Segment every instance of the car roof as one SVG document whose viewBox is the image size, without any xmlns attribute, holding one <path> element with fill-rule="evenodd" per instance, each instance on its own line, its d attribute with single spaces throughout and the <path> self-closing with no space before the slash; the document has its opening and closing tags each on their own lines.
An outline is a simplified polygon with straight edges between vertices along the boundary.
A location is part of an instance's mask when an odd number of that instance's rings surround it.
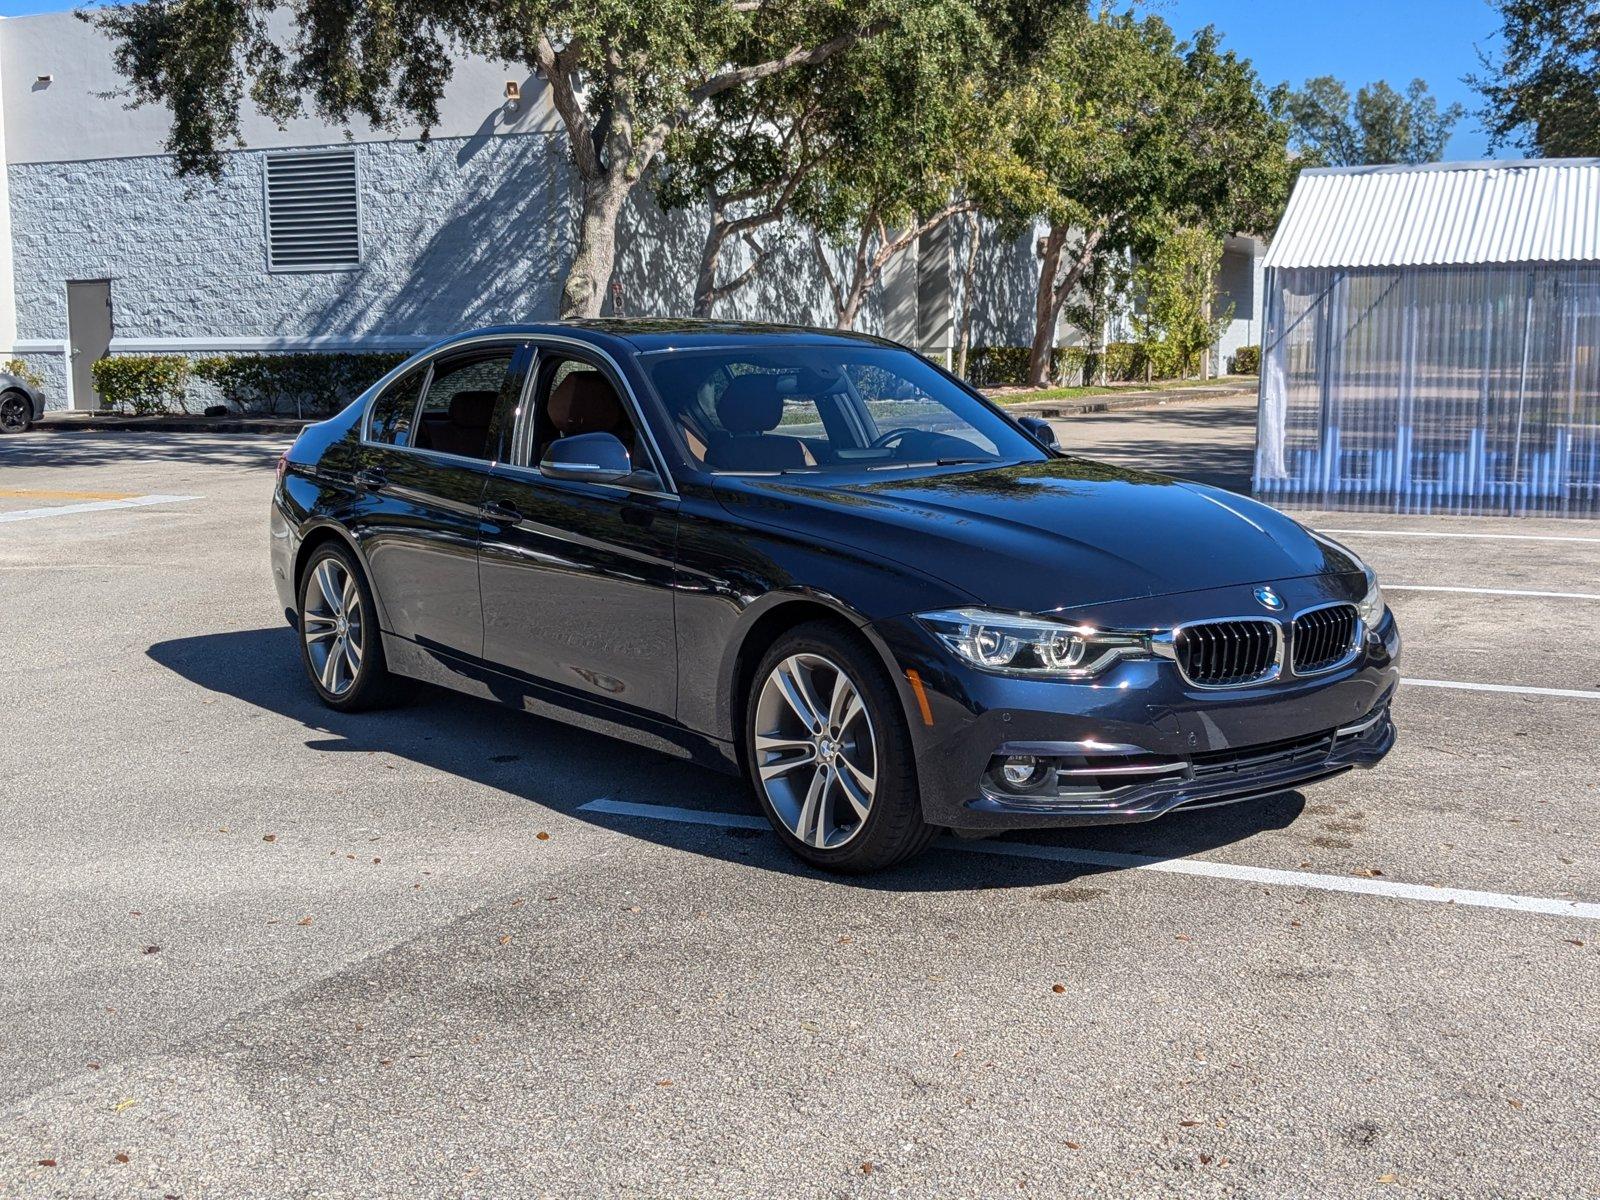
<svg viewBox="0 0 1600 1200">
<path fill-rule="evenodd" d="M 501 325 L 465 331 L 446 340 L 442 345 L 465 339 L 499 335 L 521 336 L 560 335 L 615 351 L 642 353 L 665 350 L 738 346 L 755 347 L 787 344 L 903 347 L 888 340 L 859 333 L 792 325 L 672 318 L 603 318 L 555 322 Z"/>
</svg>

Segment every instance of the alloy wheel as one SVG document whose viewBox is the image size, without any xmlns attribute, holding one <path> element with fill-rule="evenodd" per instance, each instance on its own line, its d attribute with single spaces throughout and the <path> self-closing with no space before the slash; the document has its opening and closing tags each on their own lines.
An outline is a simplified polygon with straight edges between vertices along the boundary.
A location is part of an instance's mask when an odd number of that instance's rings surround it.
<svg viewBox="0 0 1600 1200">
<path fill-rule="evenodd" d="M 11 433 L 19 433 L 25 431 L 31 419 L 31 406 L 27 400 L 17 395 L 13 395 L 0 400 L 0 432 Z"/>
<path fill-rule="evenodd" d="M 865 826 L 877 788 L 878 748 L 872 722 L 857 684 L 836 664 L 821 655 L 800 652 L 777 663 L 764 682 L 756 706 L 754 740 L 757 773 L 773 810 L 794 836 L 815 849 L 835 849 L 851 841 Z"/>
<path fill-rule="evenodd" d="M 360 672 L 364 650 L 365 623 L 359 587 L 350 571 L 336 557 L 325 557 L 313 566 L 303 602 L 302 631 L 311 665 L 324 690 L 334 696 L 342 696 L 354 686 Z"/>
</svg>

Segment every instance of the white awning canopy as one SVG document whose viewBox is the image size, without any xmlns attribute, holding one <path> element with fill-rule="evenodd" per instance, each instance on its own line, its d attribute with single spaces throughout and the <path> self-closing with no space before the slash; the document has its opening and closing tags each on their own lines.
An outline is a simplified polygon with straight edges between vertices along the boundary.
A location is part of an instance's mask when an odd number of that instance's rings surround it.
<svg viewBox="0 0 1600 1200">
<path fill-rule="evenodd" d="M 1299 177 L 1264 264 L 1268 268 L 1348 268 L 1532 262 L 1600 262 L 1600 158 L 1307 169 Z"/>
</svg>

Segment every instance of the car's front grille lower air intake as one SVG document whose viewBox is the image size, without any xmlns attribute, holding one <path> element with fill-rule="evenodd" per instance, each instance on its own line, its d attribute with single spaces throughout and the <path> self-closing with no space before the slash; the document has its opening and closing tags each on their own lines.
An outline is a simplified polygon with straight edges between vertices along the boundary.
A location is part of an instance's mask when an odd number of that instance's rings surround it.
<svg viewBox="0 0 1600 1200">
<path fill-rule="evenodd" d="M 1276 676 L 1280 665 L 1280 625 L 1274 621 L 1258 619 L 1231 619 L 1198 622 L 1178 627 L 1173 634 L 1174 657 L 1183 675 L 1190 683 L 1204 687 L 1230 687 L 1265 681 Z"/>
<path fill-rule="evenodd" d="M 1314 608 L 1295 617 L 1292 634 L 1292 655 L 1293 669 L 1297 675 L 1311 675 L 1334 669 L 1349 659 L 1357 646 L 1358 621 L 1355 607 L 1344 602 Z"/>
</svg>

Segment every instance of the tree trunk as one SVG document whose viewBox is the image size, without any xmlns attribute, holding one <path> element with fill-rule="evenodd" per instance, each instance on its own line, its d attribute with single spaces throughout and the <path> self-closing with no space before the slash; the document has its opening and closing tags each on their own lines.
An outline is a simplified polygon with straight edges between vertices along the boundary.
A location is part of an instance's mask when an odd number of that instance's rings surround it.
<svg viewBox="0 0 1600 1200">
<path fill-rule="evenodd" d="M 969 235 L 968 251 L 963 273 L 961 305 L 958 321 L 957 339 L 954 372 L 960 378 L 966 378 L 974 288 L 981 233 L 979 218 L 973 213 L 968 213 L 966 219 Z"/>
<path fill-rule="evenodd" d="M 599 317 L 614 267 L 618 216 L 630 186 L 619 171 L 612 171 L 598 179 L 584 182 L 577 244 L 573 261 L 564 285 L 560 311 L 561 320 Z"/>
<path fill-rule="evenodd" d="M 1052 226 L 1046 236 L 1044 253 L 1039 275 L 1035 301 L 1035 327 L 1030 353 L 1028 383 L 1030 387 L 1043 388 L 1048 386 L 1052 364 L 1056 321 L 1059 308 L 1057 301 L 1057 278 L 1067 231 L 1063 226 Z"/>
<path fill-rule="evenodd" d="M 712 316 L 717 296 L 717 278 L 721 257 L 721 250 L 729 230 L 729 224 L 725 219 L 724 209 L 720 201 L 712 201 L 711 216 L 702 250 L 696 281 L 693 304 L 693 317 L 704 319 Z"/>
</svg>

